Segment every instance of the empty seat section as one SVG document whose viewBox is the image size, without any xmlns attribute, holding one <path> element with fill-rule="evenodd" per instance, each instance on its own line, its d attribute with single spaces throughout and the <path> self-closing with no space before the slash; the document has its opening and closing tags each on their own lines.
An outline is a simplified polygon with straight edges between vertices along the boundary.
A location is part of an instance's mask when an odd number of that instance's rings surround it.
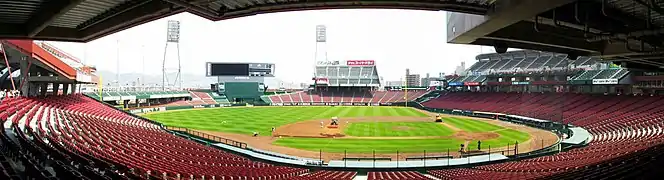
<svg viewBox="0 0 664 180">
<path fill-rule="evenodd" d="M 413 171 L 393 171 L 391 172 L 369 172 L 367 178 L 369 180 L 427 180 L 432 179 L 427 177 L 420 173 Z"/>
<path fill-rule="evenodd" d="M 351 171 L 329 171 L 323 170 L 321 171 L 317 171 L 313 173 L 292 177 L 289 179 L 294 180 L 351 180 L 356 176 L 357 172 Z"/>
<path fill-rule="evenodd" d="M 604 95 L 553 93 L 536 93 L 530 94 L 508 93 L 449 93 L 424 103 L 424 106 L 433 108 L 474 110 L 496 112 L 548 119 L 547 117 L 557 117 L 550 120 L 569 123 L 586 128 L 594 138 L 587 146 L 548 156 L 469 168 L 428 171 L 432 175 L 441 179 L 538 179 L 546 177 L 553 179 L 576 177 L 583 179 L 590 178 L 595 174 L 599 174 L 624 171 L 631 167 L 623 162 L 644 163 L 646 159 L 662 153 L 652 149 L 664 143 L 664 117 L 664 99 L 660 96 Z"/>
<path fill-rule="evenodd" d="M 110 163 L 133 170 L 132 172 L 141 175 L 150 174 L 157 177 L 188 177 L 192 176 L 197 179 L 204 177 L 208 178 L 215 177 L 219 179 L 285 179 L 307 173 L 306 169 L 277 166 L 252 160 L 191 141 L 171 134 L 163 130 L 157 125 L 131 116 L 114 108 L 101 104 L 96 101 L 82 95 L 68 95 L 66 96 L 53 96 L 46 98 L 18 98 L 6 106 L 0 105 L 0 118 L 12 120 L 13 124 L 19 123 L 27 125 L 34 135 L 48 140 L 54 147 L 58 147 L 68 153 L 83 157 L 91 158 Z"/>
</svg>

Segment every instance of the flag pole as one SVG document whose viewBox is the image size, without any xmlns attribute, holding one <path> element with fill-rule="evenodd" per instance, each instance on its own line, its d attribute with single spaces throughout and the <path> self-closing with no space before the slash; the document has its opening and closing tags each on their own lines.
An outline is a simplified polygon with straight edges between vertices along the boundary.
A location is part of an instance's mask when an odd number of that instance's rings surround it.
<svg viewBox="0 0 664 180">
<path fill-rule="evenodd" d="M 404 92 L 405 90 L 404 98 L 405 102 L 405 106 L 408 107 L 408 75 L 406 75 L 405 79 L 404 83 L 405 81 Z"/>
<path fill-rule="evenodd" d="M 103 101 L 102 92 L 103 87 L 103 83 L 101 74 L 99 74 L 98 83 L 98 95 L 100 99 L 100 101 Z"/>
</svg>

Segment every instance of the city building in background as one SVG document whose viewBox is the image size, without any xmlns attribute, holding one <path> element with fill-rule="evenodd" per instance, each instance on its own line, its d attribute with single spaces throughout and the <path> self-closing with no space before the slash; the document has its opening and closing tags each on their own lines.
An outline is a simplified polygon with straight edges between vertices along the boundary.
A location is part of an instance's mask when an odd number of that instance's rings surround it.
<svg viewBox="0 0 664 180">
<path fill-rule="evenodd" d="M 462 76 L 465 76 L 466 74 L 465 62 L 461 62 L 461 64 L 455 68 L 454 74 Z"/>
<path fill-rule="evenodd" d="M 420 75 L 418 74 L 411 74 L 409 69 L 406 69 L 406 85 L 409 86 L 420 86 Z"/>
<path fill-rule="evenodd" d="M 421 78 L 421 85 L 419 86 L 431 86 L 433 82 L 441 80 L 444 76 L 444 73 L 439 73 L 439 77 L 431 77 L 429 73 L 428 72 L 424 78 Z"/>
</svg>

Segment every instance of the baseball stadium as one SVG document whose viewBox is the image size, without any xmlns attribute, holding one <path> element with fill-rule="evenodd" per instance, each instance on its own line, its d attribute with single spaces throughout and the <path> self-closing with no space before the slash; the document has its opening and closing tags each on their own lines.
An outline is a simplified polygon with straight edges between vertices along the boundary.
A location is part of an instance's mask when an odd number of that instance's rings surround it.
<svg viewBox="0 0 664 180">
<path fill-rule="evenodd" d="M 43 179 L 120 179 L 329 180 L 568 179 L 654 179 L 660 177 L 664 144 L 664 105 L 661 49 L 664 24 L 664 2 L 639 0 L 547 0 L 535 1 L 467 0 L 445 1 L 320 1 L 164 0 L 85 0 L 79 1 L 7 1 L 0 4 L 0 74 L 0 121 L 5 129 L 0 134 L 0 179 L 24 180 Z M 463 64 L 452 74 L 421 78 L 407 69 L 402 81 L 391 83 L 382 77 L 390 72 L 380 59 L 327 59 L 327 52 L 321 53 L 317 45 L 327 43 L 327 26 L 316 25 L 316 53 L 326 57 L 305 62 L 313 74 L 271 62 L 237 62 L 230 60 L 209 60 L 198 71 L 206 73 L 195 78 L 214 80 L 205 86 L 185 87 L 180 69 L 180 52 L 180 21 L 167 21 L 166 50 L 171 42 L 177 44 L 178 68 L 174 79 L 169 79 L 164 51 L 161 85 L 106 85 L 99 70 L 49 41 L 88 42 L 146 23 L 181 13 L 188 13 L 212 21 L 221 21 L 259 14 L 322 9 L 401 9 L 427 11 L 447 11 L 447 43 L 493 46 L 496 52 L 474 54 L 470 68 Z M 272 87 L 268 82 L 288 70 L 309 81 L 298 88 Z"/>
</svg>

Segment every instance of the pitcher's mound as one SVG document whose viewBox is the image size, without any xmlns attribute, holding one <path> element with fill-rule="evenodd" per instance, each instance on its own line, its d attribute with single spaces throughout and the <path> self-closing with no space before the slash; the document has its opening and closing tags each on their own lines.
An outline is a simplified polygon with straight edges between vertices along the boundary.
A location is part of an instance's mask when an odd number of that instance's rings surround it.
<svg viewBox="0 0 664 180">
<path fill-rule="evenodd" d="M 325 138 L 344 137 L 343 130 L 346 124 L 336 125 L 330 125 L 320 126 L 319 121 L 302 121 L 304 122 L 299 122 L 278 127 L 274 136 L 283 137 L 296 137 L 319 138 Z"/>
<path fill-rule="evenodd" d="M 335 126 L 333 127 L 328 127 L 324 128 L 323 132 L 319 133 L 324 137 L 342 137 L 344 136 L 341 129 Z"/>
</svg>

